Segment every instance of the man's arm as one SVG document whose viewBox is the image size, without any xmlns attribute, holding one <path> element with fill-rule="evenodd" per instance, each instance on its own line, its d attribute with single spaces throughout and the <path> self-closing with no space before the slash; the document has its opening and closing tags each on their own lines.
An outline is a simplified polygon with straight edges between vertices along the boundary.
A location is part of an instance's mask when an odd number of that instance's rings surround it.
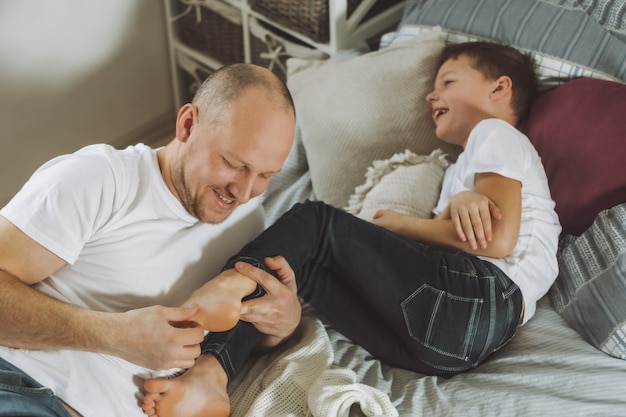
<svg viewBox="0 0 626 417">
<path fill-rule="evenodd" d="M 491 219 L 492 239 L 486 247 L 478 247 L 472 248 L 468 242 L 460 239 L 454 223 L 449 216 L 443 216 L 437 219 L 417 219 L 387 210 L 382 210 L 374 216 L 373 222 L 388 229 L 404 236 L 430 245 L 448 250 L 459 250 L 472 254 L 498 258 L 502 258 L 508 256 L 518 240 L 521 221 L 521 182 L 493 173 L 483 173 L 475 175 L 475 186 L 476 192 L 483 195 L 499 208 L 501 219 Z"/>
<path fill-rule="evenodd" d="M 69 349 L 105 353 L 121 357 L 134 363 L 155 369 L 191 366 L 200 352 L 199 344 L 203 339 L 202 329 L 174 324 L 183 323 L 195 314 L 195 310 L 157 306 L 120 313 L 109 313 L 87 310 L 62 302 L 33 289 L 32 285 L 41 281 L 64 266 L 64 261 L 30 238 L 6 219 L 0 215 L 0 321 L 2 325 L 0 332 L 0 344 L 9 347 L 33 349 Z"/>
</svg>

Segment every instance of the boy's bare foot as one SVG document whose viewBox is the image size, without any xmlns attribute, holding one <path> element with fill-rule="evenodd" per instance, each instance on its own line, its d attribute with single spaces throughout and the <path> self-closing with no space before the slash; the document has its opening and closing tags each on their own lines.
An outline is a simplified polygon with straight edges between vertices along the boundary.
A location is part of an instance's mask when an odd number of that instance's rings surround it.
<svg viewBox="0 0 626 417">
<path fill-rule="evenodd" d="M 249 278 L 233 269 L 224 271 L 207 283 L 193 292 L 190 298 L 185 302 L 183 306 L 197 304 L 200 308 L 198 313 L 191 318 L 199 324 L 204 329 L 210 331 L 220 332 L 229 330 L 234 327 L 240 318 L 242 303 L 241 299 L 252 293 L 256 288 L 256 283 Z"/>
<path fill-rule="evenodd" d="M 144 383 L 145 395 L 142 407 L 144 413 L 152 417 L 227 417 L 230 413 L 230 401 L 226 390 L 228 381 L 225 371 L 217 359 L 211 355 L 203 355 L 197 360 L 195 365 L 182 375 L 172 379 L 159 378 L 155 379 L 147 379 Z"/>
</svg>

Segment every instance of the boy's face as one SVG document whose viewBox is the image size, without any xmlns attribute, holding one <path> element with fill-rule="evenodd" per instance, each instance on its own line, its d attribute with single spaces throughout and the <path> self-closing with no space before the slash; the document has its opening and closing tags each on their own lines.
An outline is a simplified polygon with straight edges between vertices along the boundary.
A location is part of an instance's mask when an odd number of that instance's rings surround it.
<svg viewBox="0 0 626 417">
<path fill-rule="evenodd" d="M 431 106 L 433 118 L 436 125 L 436 134 L 438 138 L 448 143 L 459 145 L 465 147 L 469 135 L 472 129 L 482 120 L 493 117 L 490 113 L 490 95 L 496 87 L 494 80 L 490 80 L 472 66 L 473 59 L 465 55 L 461 55 L 457 58 L 445 61 L 439 70 L 436 77 L 433 91 L 427 95 L 426 99 Z"/>
</svg>

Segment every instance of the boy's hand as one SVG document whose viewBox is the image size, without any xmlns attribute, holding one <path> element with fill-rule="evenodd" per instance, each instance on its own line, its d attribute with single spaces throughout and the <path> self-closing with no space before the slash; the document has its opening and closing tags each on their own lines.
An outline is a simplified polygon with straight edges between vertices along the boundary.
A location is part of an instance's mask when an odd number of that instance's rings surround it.
<svg viewBox="0 0 626 417">
<path fill-rule="evenodd" d="M 391 210 L 386 209 L 384 210 L 379 210 L 373 215 L 372 223 L 382 227 L 392 232 L 397 233 L 403 235 L 402 231 L 404 227 L 407 216 L 398 212 Z"/>
<path fill-rule="evenodd" d="M 479 193 L 472 191 L 465 191 L 459 193 L 452 198 L 448 206 L 440 218 L 450 218 L 461 241 L 469 243 L 471 249 L 476 250 L 480 244 L 480 249 L 486 249 L 488 244 L 492 239 L 492 219 L 500 220 L 502 217 L 500 210 L 489 198 Z"/>
</svg>

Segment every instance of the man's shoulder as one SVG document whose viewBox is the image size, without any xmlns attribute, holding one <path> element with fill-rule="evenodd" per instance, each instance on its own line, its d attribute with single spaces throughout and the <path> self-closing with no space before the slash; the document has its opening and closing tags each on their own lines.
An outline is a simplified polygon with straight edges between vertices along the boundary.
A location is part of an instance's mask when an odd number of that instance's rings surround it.
<svg viewBox="0 0 626 417">
<path fill-rule="evenodd" d="M 96 199 L 102 197 L 106 194 L 133 193 L 138 185 L 139 178 L 147 173 L 155 170 L 156 156 L 152 154 L 153 150 L 145 145 L 135 145 L 122 149 L 117 149 L 110 145 L 104 144 L 94 144 L 82 148 L 70 154 L 62 155 L 52 159 L 41 166 L 32 176 L 23 188 L 35 194 L 48 195 L 58 195 L 62 200 L 74 195 L 80 195 L 85 198 Z"/>
<path fill-rule="evenodd" d="M 156 162 L 156 156 L 153 149 L 145 145 L 141 144 L 132 145 L 123 149 L 119 149 L 107 144 L 93 144 L 80 149 L 66 158 L 76 166 L 86 168 L 92 173 L 86 175 L 99 175 L 121 179 L 121 177 L 133 178 L 138 176 L 143 172 L 147 170 L 151 170 Z"/>
<path fill-rule="evenodd" d="M 137 160 L 148 157 L 154 152 L 153 149 L 141 143 L 137 144 L 131 145 L 123 149 L 119 149 L 109 144 L 94 144 L 86 146 L 76 151 L 73 155 L 74 157 L 81 158 L 106 161 L 112 164 L 127 163 L 136 163 Z"/>
</svg>

